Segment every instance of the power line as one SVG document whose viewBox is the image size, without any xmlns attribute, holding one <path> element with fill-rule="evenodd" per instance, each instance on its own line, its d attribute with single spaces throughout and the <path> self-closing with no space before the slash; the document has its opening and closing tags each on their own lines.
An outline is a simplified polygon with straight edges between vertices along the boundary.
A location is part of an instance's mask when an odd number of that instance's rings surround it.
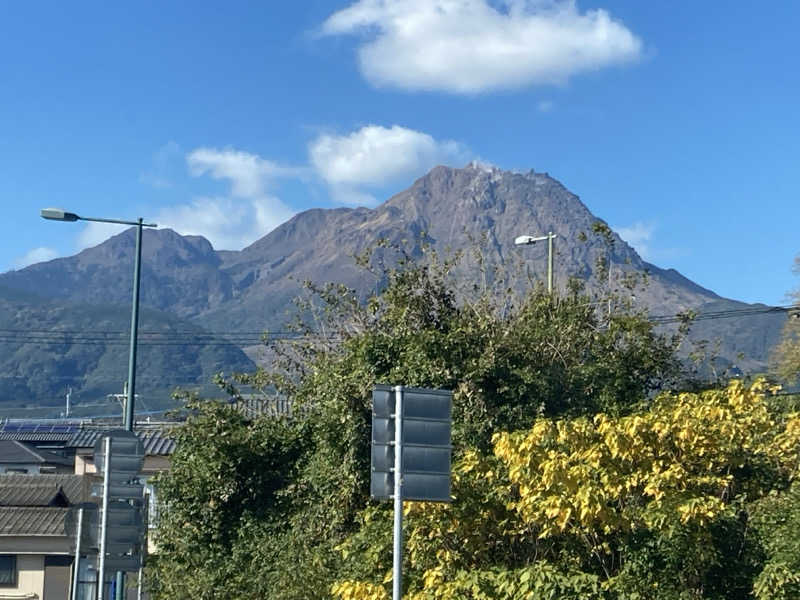
<svg viewBox="0 0 800 600">
<path fill-rule="evenodd" d="M 167 332 L 149 331 L 141 332 L 138 343 L 142 346 L 159 347 L 193 346 L 238 347 L 249 345 L 272 344 L 281 341 L 294 341 L 328 339 L 340 339 L 342 335 L 317 332 L 308 332 L 304 333 L 282 330 L 271 332 L 238 331 L 218 332 L 196 332 L 177 330 Z M 90 331 L 28 330 L 0 328 L 0 343 L 42 345 L 66 345 L 127 346 L 130 341 L 120 336 L 127 336 L 127 332 L 110 330 Z M 732 309 L 695 314 L 690 317 L 686 315 L 660 315 L 648 317 L 649 322 L 660 325 L 679 323 L 688 320 L 693 322 L 743 317 L 774 313 L 788 312 L 797 307 L 791 306 L 777 306 L 775 307 L 750 307 L 738 309 Z"/>
</svg>

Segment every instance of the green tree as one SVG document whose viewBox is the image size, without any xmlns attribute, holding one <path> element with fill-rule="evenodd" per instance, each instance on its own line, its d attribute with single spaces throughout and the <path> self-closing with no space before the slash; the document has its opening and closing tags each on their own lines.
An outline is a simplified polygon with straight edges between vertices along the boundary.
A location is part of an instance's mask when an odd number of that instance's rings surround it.
<svg viewBox="0 0 800 600">
<path fill-rule="evenodd" d="M 380 383 L 454 389 L 454 441 L 457 457 L 467 450 L 491 453 L 493 433 L 529 428 L 541 417 L 590 415 L 600 411 L 621 416 L 646 403 L 652 393 L 677 377 L 680 368 L 674 352 L 679 338 L 659 335 L 642 313 L 597 311 L 598 302 L 575 291 L 556 298 L 537 289 L 517 301 L 510 289 L 495 289 L 507 280 L 496 274 L 487 279 L 495 287 L 464 294 L 450 275 L 456 261 L 440 261 L 435 255 L 416 263 L 381 246 L 373 254 L 360 258 L 366 267 L 375 266 L 382 289 L 361 303 L 354 292 L 338 285 L 308 286 L 312 294 L 302 308 L 298 330 L 306 337 L 279 345 L 274 368 L 226 380 L 225 385 L 235 397 L 237 385 L 246 384 L 292 399 L 293 418 L 277 421 L 269 417 L 247 422 L 227 407 L 194 402 L 195 415 L 181 429 L 172 469 L 158 484 L 163 504 L 158 533 L 159 556 L 150 574 L 155 597 L 312 599 L 328 597 L 333 582 L 370 576 L 383 570 L 390 555 L 381 551 L 389 543 L 385 506 L 373 504 L 368 497 L 371 388 Z M 347 557 L 340 551 L 344 542 L 362 549 Z M 521 538 L 516 551 L 525 554 L 532 549 Z M 506 510 L 498 503 L 498 516 Z"/>
</svg>

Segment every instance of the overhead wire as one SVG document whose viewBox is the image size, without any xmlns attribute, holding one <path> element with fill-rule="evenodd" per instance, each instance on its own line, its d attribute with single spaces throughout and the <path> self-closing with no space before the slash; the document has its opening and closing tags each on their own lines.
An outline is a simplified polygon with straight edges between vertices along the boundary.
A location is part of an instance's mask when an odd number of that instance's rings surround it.
<svg viewBox="0 0 800 600">
<path fill-rule="evenodd" d="M 295 340 L 334 339 L 342 337 L 338 334 L 317 332 L 299 332 L 280 330 L 271 332 L 241 331 L 215 331 L 199 332 L 187 330 L 161 331 L 152 331 L 146 330 L 139 333 L 138 345 L 151 347 L 192 346 L 237 347 L 251 345 L 275 343 L 284 340 Z M 75 345 L 128 346 L 127 331 L 111 330 L 79 331 L 73 330 L 17 329 L 0 328 L 0 343 L 44 345 Z M 691 314 L 658 315 L 647 317 L 650 322 L 659 325 L 673 324 L 688 321 L 693 322 L 741 317 L 773 313 L 788 312 L 797 307 L 791 306 L 775 306 L 773 307 L 750 307 Z"/>
</svg>

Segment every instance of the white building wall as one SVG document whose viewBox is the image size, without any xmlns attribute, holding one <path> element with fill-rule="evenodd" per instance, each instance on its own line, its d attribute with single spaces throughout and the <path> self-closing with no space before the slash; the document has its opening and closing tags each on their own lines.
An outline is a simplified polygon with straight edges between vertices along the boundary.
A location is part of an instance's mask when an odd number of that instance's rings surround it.
<svg viewBox="0 0 800 600">
<path fill-rule="evenodd" d="M 0 587 L 0 600 L 12 599 L 17 600 L 41 600 L 44 596 L 44 578 L 45 574 L 44 555 L 33 554 L 29 555 L 17 555 L 17 568 L 18 574 L 16 587 Z"/>
</svg>

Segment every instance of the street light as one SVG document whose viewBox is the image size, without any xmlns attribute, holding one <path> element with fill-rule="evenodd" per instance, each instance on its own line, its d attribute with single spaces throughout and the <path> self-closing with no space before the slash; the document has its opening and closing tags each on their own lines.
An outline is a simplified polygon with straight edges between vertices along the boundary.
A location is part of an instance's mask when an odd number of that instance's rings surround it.
<svg viewBox="0 0 800 600">
<path fill-rule="evenodd" d="M 44 219 L 71 222 L 80 220 L 137 226 L 134 268 L 133 295 L 132 304 L 127 396 L 124 419 L 125 430 L 132 431 L 134 424 L 135 381 L 138 326 L 139 295 L 140 281 L 141 243 L 143 227 L 157 227 L 156 224 L 143 223 L 141 216 L 137 221 L 129 221 L 112 219 L 85 217 L 57 208 L 41 209 L 41 215 Z"/>
<path fill-rule="evenodd" d="M 532 245 L 539 241 L 548 240 L 548 293 L 552 294 L 553 286 L 553 239 L 558 236 L 550 231 L 546 236 L 535 237 L 527 235 L 519 236 L 515 239 L 515 245 L 519 246 Z"/>
</svg>

